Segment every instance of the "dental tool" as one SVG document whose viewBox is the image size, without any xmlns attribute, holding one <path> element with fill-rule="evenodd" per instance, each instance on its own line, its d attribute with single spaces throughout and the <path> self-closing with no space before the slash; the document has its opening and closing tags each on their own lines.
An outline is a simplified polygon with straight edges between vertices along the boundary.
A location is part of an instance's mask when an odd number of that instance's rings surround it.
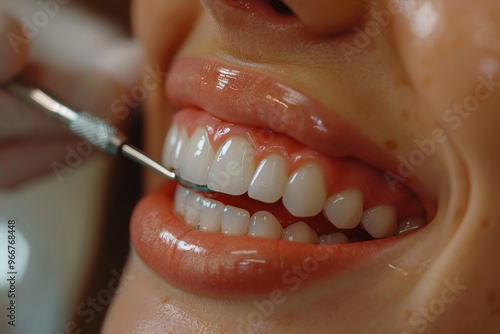
<svg viewBox="0 0 500 334">
<path fill-rule="evenodd" d="M 166 168 L 148 156 L 139 149 L 128 143 L 128 139 L 122 132 L 112 125 L 104 120 L 94 115 L 87 112 L 78 112 L 66 106 L 54 98 L 44 91 L 25 79 L 17 79 L 7 83 L 4 85 L 7 90 L 23 100 L 35 106 L 37 109 L 55 117 L 62 121 L 73 133 L 89 142 L 99 148 L 114 156 L 123 156 L 142 166 L 146 167 L 152 170 L 168 179 L 177 181 L 185 187 L 204 192 L 213 192 L 205 185 L 198 185 L 183 179 L 174 171 Z"/>
</svg>

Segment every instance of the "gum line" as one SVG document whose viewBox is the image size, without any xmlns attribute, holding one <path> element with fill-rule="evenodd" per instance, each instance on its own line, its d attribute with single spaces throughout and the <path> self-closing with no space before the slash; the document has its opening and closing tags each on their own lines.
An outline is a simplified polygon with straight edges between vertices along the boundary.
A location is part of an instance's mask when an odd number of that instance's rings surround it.
<svg viewBox="0 0 500 334">
<path fill-rule="evenodd" d="M 204 112 L 194 109 L 189 109 L 176 113 L 173 123 L 180 128 L 186 128 L 189 138 L 197 128 L 205 128 L 212 146 L 216 150 L 230 137 L 237 136 L 242 137 L 250 142 L 254 149 L 256 164 L 268 155 L 273 153 L 282 156 L 285 160 L 287 170 L 289 175 L 306 162 L 314 162 L 322 167 L 328 194 L 334 194 L 349 188 L 358 188 L 364 195 L 364 209 L 381 205 L 390 205 L 396 208 L 399 218 L 404 218 L 425 215 L 425 211 L 421 203 L 412 192 L 401 184 L 396 184 L 393 192 L 389 187 L 382 172 L 370 166 L 352 159 L 334 159 L 324 156 L 286 136 L 267 130 L 239 126 L 222 121 Z"/>
</svg>

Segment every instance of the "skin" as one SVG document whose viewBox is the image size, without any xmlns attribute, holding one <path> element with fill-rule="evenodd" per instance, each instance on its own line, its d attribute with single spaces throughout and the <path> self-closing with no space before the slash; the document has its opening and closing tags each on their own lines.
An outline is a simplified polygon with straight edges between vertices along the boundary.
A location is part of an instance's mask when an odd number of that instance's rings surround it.
<svg viewBox="0 0 500 334">
<path fill-rule="evenodd" d="M 412 175 L 438 205 L 437 214 L 428 227 L 408 239 L 397 256 L 390 256 L 384 264 L 363 267 L 313 284 L 305 284 L 265 318 L 258 329 L 260 333 L 497 333 L 500 328 L 500 261 L 497 256 L 500 227 L 500 212 L 496 204 L 500 190 L 500 155 L 493 139 L 499 119 L 500 88 L 500 2 L 493 0 L 472 1 L 408 0 L 404 11 L 391 16 L 391 23 L 379 31 L 365 48 L 356 43 L 356 29 L 364 30 L 367 23 L 375 21 L 369 12 L 387 9 L 386 1 L 311 1 L 289 0 L 284 1 L 296 14 L 301 26 L 299 33 L 290 34 L 266 31 L 257 19 L 241 22 L 237 30 L 227 24 L 228 17 L 217 15 L 212 16 L 195 1 L 136 0 L 133 4 L 134 32 L 144 47 L 148 64 L 161 66 L 166 71 L 175 57 L 190 55 L 209 55 L 262 70 L 318 99 L 353 123 L 376 144 L 397 157 L 408 158 L 418 147 L 414 141 L 432 138 L 435 129 L 442 129 L 441 140 Z M 163 281 L 132 252 L 125 272 L 136 277 L 115 299 L 104 327 L 104 333 L 235 333 L 239 317 L 246 319 L 255 309 L 254 300 L 261 301 L 264 297 L 229 300 L 203 297 L 185 292 Z M 150 153 L 159 160 L 172 109 L 159 89 L 151 94 L 146 104 L 146 141 Z M 468 113 L 454 119 L 444 118 L 447 110 L 478 94 L 476 88 L 481 81 L 489 78 L 497 83 L 490 94 Z M 325 13 L 338 13 L 340 9 L 352 14 L 347 18 L 334 14 L 325 20 Z M 147 181 L 150 189 L 158 185 L 158 180 L 149 174 Z M 342 48 L 347 44 L 359 51 L 346 54 Z M 429 23 L 425 26 L 418 25 L 424 18 Z"/>
</svg>

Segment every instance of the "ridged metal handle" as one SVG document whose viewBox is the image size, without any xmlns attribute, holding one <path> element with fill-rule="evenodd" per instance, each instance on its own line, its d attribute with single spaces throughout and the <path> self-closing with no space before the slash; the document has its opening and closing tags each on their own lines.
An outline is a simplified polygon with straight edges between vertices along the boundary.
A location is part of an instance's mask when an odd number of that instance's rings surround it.
<svg viewBox="0 0 500 334">
<path fill-rule="evenodd" d="M 113 126 L 105 121 L 93 115 L 86 112 L 80 112 L 77 118 L 73 120 L 68 124 L 71 131 L 82 138 L 87 140 L 94 145 L 113 155 L 119 155 L 121 146 L 127 141 L 127 138 L 118 130 Z"/>
</svg>

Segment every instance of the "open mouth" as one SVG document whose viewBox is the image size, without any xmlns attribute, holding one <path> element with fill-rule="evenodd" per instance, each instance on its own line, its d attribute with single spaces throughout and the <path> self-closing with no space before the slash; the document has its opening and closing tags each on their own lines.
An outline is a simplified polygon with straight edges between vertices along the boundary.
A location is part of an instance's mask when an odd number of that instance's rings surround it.
<svg viewBox="0 0 500 334">
<path fill-rule="evenodd" d="M 322 277 L 375 257 L 403 237 L 395 237 L 423 227 L 432 219 L 434 212 L 432 204 L 421 200 L 408 188 L 401 184 L 390 187 L 381 168 L 392 166 L 386 153 L 377 148 L 341 118 L 295 90 L 262 75 L 209 60 L 187 58 L 179 61 L 171 73 L 167 86 L 168 93 L 179 110 L 165 140 L 163 162 L 165 166 L 176 169 L 183 179 L 198 184 L 207 184 L 215 193 L 199 193 L 171 183 L 149 196 L 139 204 L 132 221 L 132 238 L 138 254 L 165 279 L 183 288 L 203 294 L 211 294 L 272 291 L 290 281 L 287 277 L 293 269 L 315 261 L 314 270 L 307 271 L 309 277 Z"/>
<path fill-rule="evenodd" d="M 279 134 L 227 123 L 204 112 L 192 110 L 178 112 L 165 141 L 163 165 L 176 169 L 183 179 L 198 184 L 207 184 L 216 194 L 199 194 L 179 186 L 175 198 L 175 210 L 188 225 L 203 231 L 221 233 L 226 236 L 244 235 L 297 242 L 331 244 L 391 237 L 424 226 L 426 222 L 425 212 L 419 201 L 408 189 L 401 187 L 393 191 L 389 187 L 382 173 L 370 166 L 348 159 L 329 159 L 285 136 Z"/>
</svg>

